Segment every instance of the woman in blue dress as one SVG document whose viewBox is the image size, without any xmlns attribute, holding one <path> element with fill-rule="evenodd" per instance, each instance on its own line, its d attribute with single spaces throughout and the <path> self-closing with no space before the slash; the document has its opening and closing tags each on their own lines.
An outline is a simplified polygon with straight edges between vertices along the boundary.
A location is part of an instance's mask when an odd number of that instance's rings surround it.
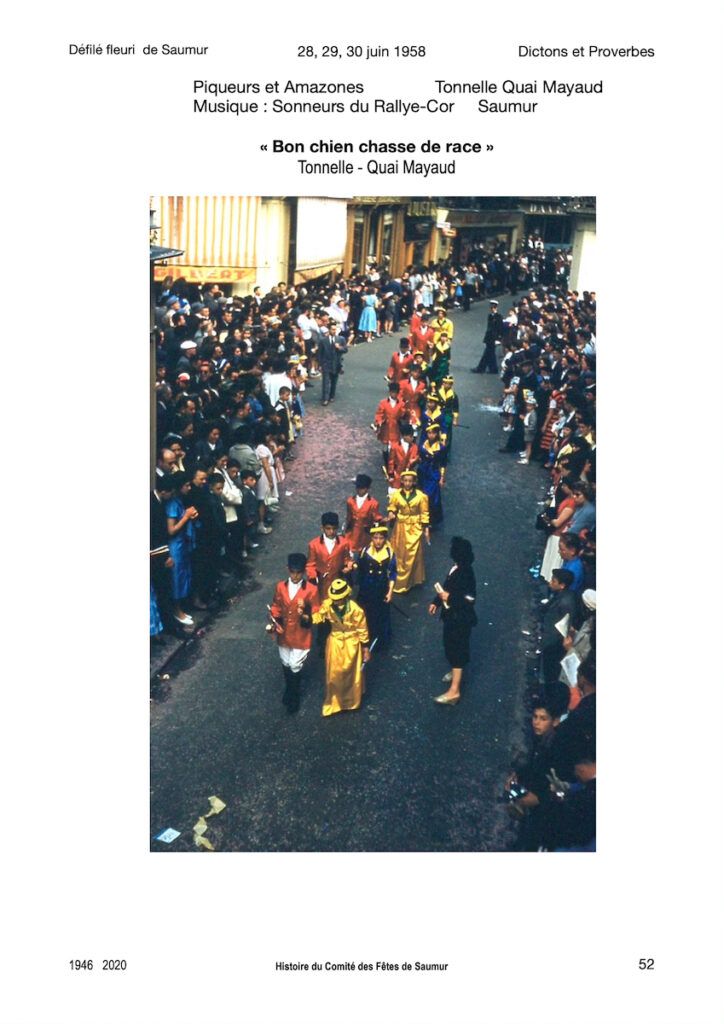
<svg viewBox="0 0 724 1024">
<path fill-rule="evenodd" d="M 397 578 L 397 566 L 396 557 L 387 539 L 388 529 L 385 525 L 378 523 L 370 529 L 371 543 L 362 550 L 357 563 L 357 580 L 359 588 L 357 602 L 364 611 L 367 620 L 370 642 L 377 640 L 380 647 L 387 646 L 391 637 L 390 606 L 394 584 Z"/>
<path fill-rule="evenodd" d="M 192 489 L 188 473 L 180 472 L 172 475 L 173 485 L 173 496 L 165 503 L 165 508 L 169 537 L 169 553 L 174 562 L 172 570 L 172 595 L 175 603 L 174 616 L 182 625 L 194 625 L 193 620 L 182 607 L 182 603 L 189 597 L 191 586 L 191 554 L 195 546 L 194 535 L 195 531 L 194 522 L 198 517 L 198 512 L 193 506 L 185 508 L 182 498 Z"/>
<path fill-rule="evenodd" d="M 363 301 L 364 305 L 360 318 L 358 329 L 360 333 L 364 335 L 367 342 L 372 342 L 373 336 L 377 333 L 378 323 L 376 310 L 378 305 L 376 291 L 373 287 L 369 287 Z"/>
<path fill-rule="evenodd" d="M 420 460 L 417 468 L 419 486 L 427 496 L 429 503 L 430 523 L 432 527 L 439 525 L 443 521 L 442 493 L 441 489 L 444 485 L 447 457 L 446 447 L 441 438 L 439 425 L 431 422 L 426 429 L 427 439 L 419 446 Z"/>
<path fill-rule="evenodd" d="M 152 639 L 160 636 L 163 631 L 163 624 L 157 602 L 156 594 L 151 581 L 150 588 L 150 635 Z"/>
</svg>

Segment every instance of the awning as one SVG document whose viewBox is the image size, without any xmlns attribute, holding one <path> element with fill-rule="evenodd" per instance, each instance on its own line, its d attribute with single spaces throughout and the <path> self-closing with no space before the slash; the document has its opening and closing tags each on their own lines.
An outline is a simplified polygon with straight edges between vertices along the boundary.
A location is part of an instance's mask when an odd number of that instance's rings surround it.
<svg viewBox="0 0 724 1024">
<path fill-rule="evenodd" d="M 150 261 L 155 262 L 181 256 L 184 254 L 183 250 L 162 247 L 160 246 L 150 245 Z"/>
<path fill-rule="evenodd" d="M 308 267 L 294 272 L 294 285 L 305 283 L 316 279 L 334 271 L 341 272 L 343 266 L 342 261 L 337 261 L 333 263 L 329 263 L 316 267 Z"/>
</svg>

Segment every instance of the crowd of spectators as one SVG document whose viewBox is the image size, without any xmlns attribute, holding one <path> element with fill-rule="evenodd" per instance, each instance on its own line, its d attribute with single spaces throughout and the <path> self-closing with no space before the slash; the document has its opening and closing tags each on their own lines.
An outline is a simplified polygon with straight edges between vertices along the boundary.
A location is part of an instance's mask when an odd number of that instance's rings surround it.
<svg viewBox="0 0 724 1024">
<path fill-rule="evenodd" d="M 492 299 L 486 332 L 486 345 L 500 350 L 502 453 L 517 456 L 519 466 L 538 467 L 549 480 L 543 511 L 537 515 L 536 525 L 546 536 L 541 563 L 531 571 L 547 588 L 540 600 L 539 675 L 532 700 L 532 746 L 513 767 L 506 783 L 510 813 L 521 820 L 520 849 L 595 850 L 596 674 L 596 293 L 570 291 L 555 286 L 530 289 L 503 318 Z"/>
</svg>

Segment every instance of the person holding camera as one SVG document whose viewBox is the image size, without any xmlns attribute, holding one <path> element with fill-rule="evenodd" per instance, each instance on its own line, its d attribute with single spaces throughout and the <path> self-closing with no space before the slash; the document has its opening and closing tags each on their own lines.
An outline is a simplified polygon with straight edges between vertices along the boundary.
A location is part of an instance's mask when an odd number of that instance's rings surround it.
<svg viewBox="0 0 724 1024">
<path fill-rule="evenodd" d="M 546 688 L 545 694 L 536 699 L 532 710 L 531 727 L 533 735 L 531 745 L 526 756 L 516 759 L 505 781 L 504 788 L 509 816 L 521 823 L 516 849 L 522 851 L 535 851 L 543 844 L 546 834 L 546 806 L 551 799 L 549 775 L 552 768 L 551 753 L 556 730 L 567 707 L 568 699 L 568 688 L 563 684 L 556 684 Z"/>
<path fill-rule="evenodd" d="M 596 852 L 596 753 L 595 736 L 580 736 L 572 750 L 572 760 L 574 781 L 570 782 L 560 779 L 554 768 L 549 775 L 551 799 L 546 818 L 542 845 L 548 850 L 554 852 Z"/>
</svg>

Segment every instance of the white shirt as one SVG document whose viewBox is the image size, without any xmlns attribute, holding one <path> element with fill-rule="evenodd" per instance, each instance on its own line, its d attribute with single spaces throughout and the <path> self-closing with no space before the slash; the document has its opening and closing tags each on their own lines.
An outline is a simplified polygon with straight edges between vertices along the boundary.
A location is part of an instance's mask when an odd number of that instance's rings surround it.
<svg viewBox="0 0 724 1024">
<path fill-rule="evenodd" d="M 290 578 L 287 580 L 287 584 L 290 600 L 293 600 L 296 596 L 302 584 L 302 581 L 295 583 Z"/>
<path fill-rule="evenodd" d="M 356 497 L 356 501 L 358 509 L 361 508 L 364 503 L 368 498 L 368 494 L 366 494 L 361 496 L 357 495 Z"/>
<path fill-rule="evenodd" d="M 304 314 L 300 314 L 297 320 L 297 324 L 301 331 L 304 340 L 310 340 L 312 329 L 316 328 L 316 321 Z"/>
<path fill-rule="evenodd" d="M 327 551 L 331 554 L 335 546 L 336 542 L 336 538 L 329 538 L 325 535 L 323 539 Z"/>
<path fill-rule="evenodd" d="M 292 391 L 292 382 L 286 373 L 278 373 L 274 374 L 268 373 L 263 375 L 262 379 L 264 388 L 272 405 L 276 405 L 279 399 L 279 392 L 282 387 L 287 387 Z"/>
</svg>

